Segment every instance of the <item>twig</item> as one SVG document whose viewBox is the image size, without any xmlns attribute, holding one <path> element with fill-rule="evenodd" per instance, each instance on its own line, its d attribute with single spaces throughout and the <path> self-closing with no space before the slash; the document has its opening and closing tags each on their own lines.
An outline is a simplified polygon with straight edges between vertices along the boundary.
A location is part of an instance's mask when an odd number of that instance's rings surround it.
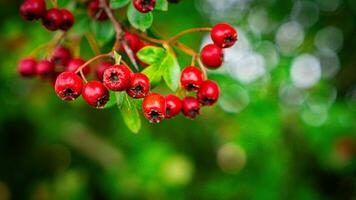
<svg viewBox="0 0 356 200">
<path fill-rule="evenodd" d="M 168 43 L 171 43 L 175 41 L 180 37 L 186 34 L 194 32 L 199 32 L 210 31 L 213 29 L 209 27 L 203 27 L 201 28 L 194 28 L 185 30 L 181 32 L 167 40 Z"/>
<path fill-rule="evenodd" d="M 101 54 L 100 49 L 92 33 L 88 32 L 85 35 L 86 38 L 92 50 L 95 54 L 96 55 L 97 55 Z"/>
<path fill-rule="evenodd" d="M 80 70 L 79 71 L 79 72 L 81 76 L 85 83 L 87 83 L 88 82 L 84 74 L 82 69 Z"/>
<path fill-rule="evenodd" d="M 203 73 L 205 81 L 208 77 L 207 76 L 207 72 L 205 68 L 205 67 L 201 61 L 201 58 L 200 60 L 199 56 L 197 60 L 200 68 Z"/>
<path fill-rule="evenodd" d="M 98 55 L 92 58 L 79 67 L 78 68 L 75 72 L 76 73 L 80 72 L 82 69 L 91 63 L 97 60 L 102 58 L 107 57 L 113 56 L 113 53 L 112 52 L 108 52 L 110 53 L 102 54 Z"/>
</svg>

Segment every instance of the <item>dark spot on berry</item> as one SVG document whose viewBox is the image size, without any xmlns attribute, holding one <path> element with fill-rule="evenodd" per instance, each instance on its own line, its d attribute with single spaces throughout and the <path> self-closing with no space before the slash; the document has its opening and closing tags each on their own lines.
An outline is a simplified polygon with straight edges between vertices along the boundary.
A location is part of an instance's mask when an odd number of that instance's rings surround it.
<svg viewBox="0 0 356 200">
<path fill-rule="evenodd" d="M 96 102 L 96 107 L 98 107 L 99 108 L 104 106 L 108 100 L 106 96 L 103 96 L 99 98 Z"/>
<path fill-rule="evenodd" d="M 167 108 L 166 110 L 166 114 L 168 117 L 171 113 L 171 109 Z"/>
<path fill-rule="evenodd" d="M 198 114 L 199 116 L 199 110 L 195 109 L 192 110 L 188 112 L 190 113 L 188 113 L 191 118 L 195 118 Z"/>
<path fill-rule="evenodd" d="M 224 38 L 224 42 L 229 45 L 233 44 L 236 40 L 236 37 L 235 37 L 231 35 L 229 36 L 228 36 Z"/>
<path fill-rule="evenodd" d="M 191 91 L 198 89 L 199 88 L 195 85 L 190 83 L 191 84 L 186 85 L 186 90 Z"/>
<path fill-rule="evenodd" d="M 142 6 L 145 7 L 150 7 L 151 1 L 152 0 L 142 0 L 141 3 Z"/>
<path fill-rule="evenodd" d="M 110 80 L 114 82 L 118 81 L 118 77 L 116 73 L 111 73 L 110 78 Z"/>
<path fill-rule="evenodd" d="M 203 105 L 210 105 L 214 103 L 214 100 L 206 97 L 204 97 L 201 102 Z"/>
<path fill-rule="evenodd" d="M 141 92 L 142 92 L 143 88 L 141 85 L 139 85 L 134 88 L 133 89 L 134 93 L 137 94 Z"/>
<path fill-rule="evenodd" d="M 63 91 L 65 92 L 63 92 L 65 97 L 68 97 L 73 95 L 74 93 L 74 91 L 70 88 L 68 88 Z"/>
</svg>

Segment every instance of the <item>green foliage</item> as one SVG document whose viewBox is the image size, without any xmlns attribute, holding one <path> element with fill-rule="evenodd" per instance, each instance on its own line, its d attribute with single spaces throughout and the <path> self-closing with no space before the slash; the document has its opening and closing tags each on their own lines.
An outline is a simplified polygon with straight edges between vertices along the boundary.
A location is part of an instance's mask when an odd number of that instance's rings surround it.
<svg viewBox="0 0 356 200">
<path fill-rule="evenodd" d="M 132 4 L 129 4 L 127 12 L 127 16 L 129 21 L 132 26 L 142 31 L 146 31 L 152 25 L 153 21 L 153 15 L 151 12 L 147 13 L 142 13 L 136 10 Z"/>
<path fill-rule="evenodd" d="M 125 6 L 130 2 L 132 1 L 128 0 L 110 0 L 110 7 L 113 9 L 117 9 Z"/>
</svg>

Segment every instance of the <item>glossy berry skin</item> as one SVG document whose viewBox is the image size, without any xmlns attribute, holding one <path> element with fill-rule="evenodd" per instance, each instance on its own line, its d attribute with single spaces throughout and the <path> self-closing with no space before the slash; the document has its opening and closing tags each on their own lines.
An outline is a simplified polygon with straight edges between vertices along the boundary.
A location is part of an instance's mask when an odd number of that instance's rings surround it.
<svg viewBox="0 0 356 200">
<path fill-rule="evenodd" d="M 103 80 L 103 75 L 105 70 L 110 67 L 114 65 L 112 62 L 108 61 L 104 61 L 100 62 L 97 64 L 95 72 L 96 74 L 97 79 L 101 81 Z"/>
<path fill-rule="evenodd" d="M 73 25 L 75 20 L 73 15 L 69 10 L 65 9 L 61 9 L 60 11 L 62 15 L 62 19 L 63 19 L 61 24 L 60 27 L 61 30 L 66 31 L 70 29 Z"/>
<path fill-rule="evenodd" d="M 103 79 L 103 83 L 106 88 L 113 91 L 123 91 L 127 89 L 130 85 L 131 74 L 131 70 L 127 67 L 123 65 L 113 65 L 104 71 Z"/>
<path fill-rule="evenodd" d="M 27 0 L 23 2 L 20 7 L 20 15 L 21 15 L 23 19 L 31 21 L 33 20 L 37 20 L 43 17 L 46 12 L 46 5 L 45 0 Z"/>
<path fill-rule="evenodd" d="M 54 88 L 56 93 L 62 100 L 69 101 L 76 99 L 81 93 L 83 85 L 82 80 L 78 75 L 72 72 L 62 72 L 56 79 Z"/>
<path fill-rule="evenodd" d="M 36 75 L 36 69 L 37 61 L 32 58 L 27 58 L 20 60 L 17 67 L 17 70 L 20 75 L 24 77 L 31 77 L 35 75 Z"/>
<path fill-rule="evenodd" d="M 67 48 L 62 46 L 58 46 L 60 47 L 55 48 L 53 52 L 50 60 L 55 64 L 58 65 L 66 66 L 72 57 L 70 50 Z"/>
<path fill-rule="evenodd" d="M 141 98 L 146 97 L 150 90 L 150 82 L 148 78 L 145 74 L 141 73 L 135 73 L 131 75 L 131 80 L 128 89 L 126 90 L 128 95 L 132 97 L 133 98 Z"/>
<path fill-rule="evenodd" d="M 152 93 L 150 94 L 144 98 L 142 105 L 142 108 L 145 118 L 149 120 L 149 122 L 154 123 L 158 123 L 165 118 L 166 106 L 166 101 L 164 97 L 159 94 L 155 93 Z"/>
<path fill-rule="evenodd" d="M 200 106 L 199 102 L 196 98 L 189 96 L 188 96 L 184 98 L 182 102 L 182 111 L 185 117 L 190 118 L 188 119 L 193 119 L 197 117 L 199 115 L 200 111 Z"/>
<path fill-rule="evenodd" d="M 82 90 L 82 94 L 83 98 L 89 105 L 99 109 L 104 108 L 105 104 L 109 101 L 109 93 L 108 91 L 101 82 L 97 81 L 90 81 L 86 84 L 85 84 Z"/>
<path fill-rule="evenodd" d="M 214 42 L 214 44 L 222 48 L 226 48 L 230 47 L 234 45 L 238 38 L 237 32 L 233 27 L 226 23 L 218 23 L 220 24 L 216 24 L 212 29 L 211 33 L 211 37 Z"/>
<path fill-rule="evenodd" d="M 72 58 L 68 63 L 66 68 L 66 72 L 67 71 L 75 72 L 79 67 L 85 63 L 85 62 L 86 61 L 81 58 Z M 83 71 L 84 75 L 88 75 L 90 72 L 90 68 L 91 67 L 87 66 L 83 68 Z"/>
<path fill-rule="evenodd" d="M 210 106 L 214 104 L 218 99 L 220 94 L 220 90 L 218 85 L 215 81 L 209 80 L 205 80 L 207 81 L 204 81 L 199 90 L 197 94 L 197 97 L 200 103 L 204 106 Z"/>
<path fill-rule="evenodd" d="M 49 78 L 52 74 L 54 71 L 54 64 L 50 61 L 46 60 L 42 60 L 38 62 L 36 68 L 36 74 L 43 78 Z"/>
<path fill-rule="evenodd" d="M 133 4 L 136 9 L 140 12 L 143 13 L 147 13 L 153 10 L 155 6 L 156 2 L 156 0 L 133 0 Z"/>
<path fill-rule="evenodd" d="M 191 91 L 197 91 L 202 83 L 203 82 L 203 78 L 204 76 L 201 70 L 196 67 L 192 66 L 186 66 L 181 73 L 180 80 L 181 86 L 186 89 L 184 90 Z"/>
<path fill-rule="evenodd" d="M 223 49 L 218 46 L 214 44 L 208 44 L 202 49 L 201 54 L 201 60 L 202 62 L 207 68 L 212 69 L 216 69 L 220 67 L 222 65 L 223 61 Z"/>
<path fill-rule="evenodd" d="M 60 10 L 56 8 L 54 8 L 47 10 L 47 11 L 43 17 L 42 19 L 42 23 L 45 28 L 50 31 L 54 31 L 59 29 L 61 27 L 63 20 L 62 14 Z"/>
<path fill-rule="evenodd" d="M 165 97 L 166 103 L 166 107 L 165 118 L 171 118 L 177 115 L 181 112 L 182 106 L 182 102 L 180 98 L 175 95 L 171 94 L 166 96 Z"/>
<path fill-rule="evenodd" d="M 88 14 L 92 19 L 100 21 L 104 21 L 108 19 L 108 17 L 104 9 L 100 7 L 100 3 L 99 0 L 92 0 L 88 5 Z"/>
</svg>

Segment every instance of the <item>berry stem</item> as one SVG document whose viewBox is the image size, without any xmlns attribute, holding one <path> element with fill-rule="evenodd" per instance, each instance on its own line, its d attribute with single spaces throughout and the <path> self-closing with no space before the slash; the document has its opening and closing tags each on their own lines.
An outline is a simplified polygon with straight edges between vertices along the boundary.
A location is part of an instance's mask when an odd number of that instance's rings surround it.
<svg viewBox="0 0 356 200">
<path fill-rule="evenodd" d="M 195 55 L 199 58 L 197 60 L 200 68 L 203 73 L 204 79 L 205 80 L 209 79 L 208 78 L 207 76 L 207 72 L 205 68 L 205 67 L 202 62 L 201 59 L 200 59 L 198 54 Z"/>
<path fill-rule="evenodd" d="M 92 50 L 95 54 L 96 55 L 102 54 L 101 53 L 100 49 L 92 33 L 91 32 L 87 32 L 85 35 L 86 38 Z"/>
<path fill-rule="evenodd" d="M 97 60 L 102 58 L 107 57 L 113 56 L 113 52 L 108 52 L 110 53 L 102 54 L 98 55 L 92 58 L 79 67 L 78 68 L 75 72 L 76 73 L 80 72 L 82 69 L 91 63 Z"/>
<path fill-rule="evenodd" d="M 57 8 L 58 6 L 57 0 L 51 0 L 51 2 L 54 8 Z"/>
<path fill-rule="evenodd" d="M 82 70 L 79 70 L 79 72 L 84 82 L 87 83 L 88 82 Z"/>
<path fill-rule="evenodd" d="M 209 32 L 213 29 L 209 27 L 203 27 L 201 28 L 194 28 L 185 30 L 181 32 L 167 40 L 167 43 L 171 43 L 175 41 L 180 37 L 189 33 L 196 32 L 205 32 L 205 31 Z"/>
<path fill-rule="evenodd" d="M 197 55 L 192 55 L 191 66 L 194 66 L 196 61 Z"/>
</svg>

